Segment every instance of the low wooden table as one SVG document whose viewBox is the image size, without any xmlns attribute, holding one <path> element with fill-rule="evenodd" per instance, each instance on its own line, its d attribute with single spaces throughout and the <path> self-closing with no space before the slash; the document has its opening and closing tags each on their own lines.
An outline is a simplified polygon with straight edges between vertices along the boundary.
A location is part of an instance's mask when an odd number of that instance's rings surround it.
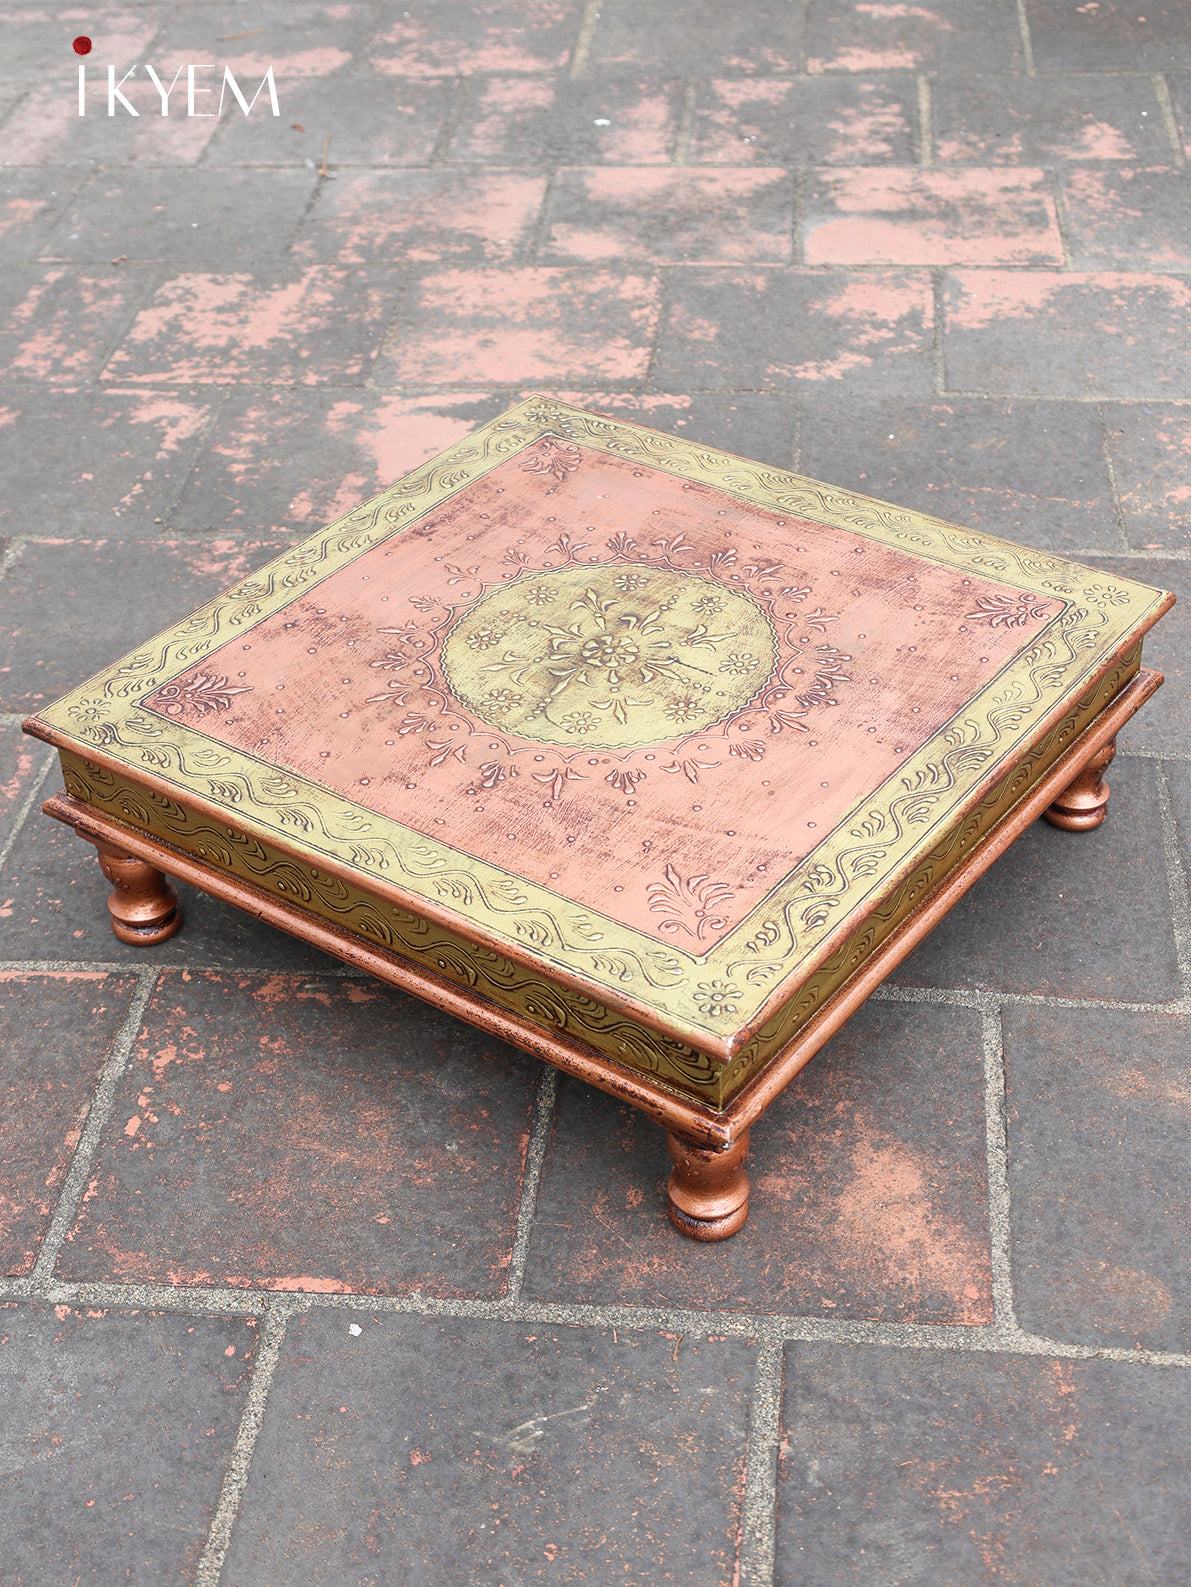
<svg viewBox="0 0 1191 1587">
<path fill-rule="evenodd" d="M 179 929 L 175 893 L 163 873 L 180 877 L 644 1109 L 670 1132 L 669 1214 L 681 1232 L 708 1241 L 731 1235 L 747 1218 L 749 1125 L 999 854 L 1039 815 L 1075 832 L 1102 821 L 1115 733 L 1162 681 L 1141 667 L 1141 636 L 1173 603 L 1172 595 L 888 505 L 541 397 L 516 407 L 29 720 L 25 729 L 59 748 L 66 789 L 43 807 L 98 847 L 118 937 L 152 945 Z"/>
</svg>

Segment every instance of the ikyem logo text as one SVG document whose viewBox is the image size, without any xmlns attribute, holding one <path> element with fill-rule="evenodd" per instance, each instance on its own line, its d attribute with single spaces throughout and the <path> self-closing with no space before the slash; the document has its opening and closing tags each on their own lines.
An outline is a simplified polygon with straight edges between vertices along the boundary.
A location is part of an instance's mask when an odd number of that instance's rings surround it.
<svg viewBox="0 0 1191 1587">
<path fill-rule="evenodd" d="M 251 99 L 247 99 L 230 68 L 225 65 L 219 88 L 218 106 L 215 111 L 197 108 L 196 101 L 199 95 L 214 96 L 215 87 L 199 85 L 196 73 L 217 70 L 215 63 L 187 63 L 178 67 L 168 87 L 151 64 L 145 64 L 144 71 L 160 98 L 160 116 L 167 117 L 170 112 L 170 99 L 185 72 L 187 116 L 213 118 L 222 115 L 226 96 L 229 90 L 244 115 L 248 116 L 261 94 L 267 90 L 272 116 L 280 116 L 280 110 L 273 68 L 270 64 Z M 123 85 L 137 73 L 138 63 L 127 69 L 117 82 L 115 65 L 107 64 L 107 116 L 117 116 L 117 103 L 131 116 L 138 117 L 142 114 L 122 92 Z M 78 67 L 78 113 L 80 117 L 87 115 L 87 65 L 81 60 Z M 74 41 L 74 50 L 80 55 L 90 53 L 90 40 L 81 37 Z"/>
</svg>

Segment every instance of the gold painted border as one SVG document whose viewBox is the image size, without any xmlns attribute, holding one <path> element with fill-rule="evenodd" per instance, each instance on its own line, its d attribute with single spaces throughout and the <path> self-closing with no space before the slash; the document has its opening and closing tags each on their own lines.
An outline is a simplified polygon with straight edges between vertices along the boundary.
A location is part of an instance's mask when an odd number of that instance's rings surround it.
<svg viewBox="0 0 1191 1587">
<path fill-rule="evenodd" d="M 1005 766 L 1054 730 L 1070 701 L 1096 688 L 1120 656 L 1172 603 L 1164 593 L 899 508 L 544 398 L 530 398 L 263 569 L 37 715 L 45 737 L 220 808 L 262 844 L 272 835 L 375 883 L 439 926 L 454 926 L 525 963 L 544 964 L 581 992 L 723 1061 L 747 1062 L 783 1005 L 834 952 L 855 909 L 870 910 L 997 782 Z M 1064 611 L 986 688 L 873 795 L 855 808 L 733 931 L 698 957 L 575 905 L 519 877 L 377 815 L 314 783 L 226 748 L 200 732 L 137 709 L 141 700 L 225 642 L 432 510 L 453 494 L 547 433 L 712 486 L 748 504 L 832 524 L 932 561 L 1066 603 Z"/>
</svg>

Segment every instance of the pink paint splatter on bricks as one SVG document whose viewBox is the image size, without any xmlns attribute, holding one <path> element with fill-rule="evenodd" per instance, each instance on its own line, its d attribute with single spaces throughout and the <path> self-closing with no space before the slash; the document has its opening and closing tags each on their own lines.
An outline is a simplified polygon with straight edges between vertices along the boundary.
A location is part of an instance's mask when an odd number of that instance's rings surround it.
<svg viewBox="0 0 1191 1587">
<path fill-rule="evenodd" d="M 883 97 L 883 91 L 871 83 L 860 86 L 861 97 L 869 102 L 858 105 L 838 107 L 827 123 L 831 141 L 826 143 L 823 157 L 827 162 L 844 164 L 861 160 L 892 159 L 900 146 L 910 135 L 911 129 L 904 109 L 898 101 Z"/>
<path fill-rule="evenodd" d="M 397 47 L 392 55 L 375 54 L 369 64 L 383 72 L 406 77 L 437 76 L 443 73 L 478 74 L 548 72 L 564 67 L 574 45 L 575 13 L 573 6 L 544 0 L 530 0 L 520 5 L 487 4 L 469 7 L 465 31 L 454 38 L 436 16 L 427 20 L 407 14 L 378 37 L 378 45 Z"/>
<path fill-rule="evenodd" d="M 936 138 L 936 159 L 941 164 L 975 161 L 988 166 L 999 164 L 1019 166 L 1024 159 L 1022 133 L 1015 133 L 1010 136 L 999 135 L 995 146 L 989 147 L 976 136 L 962 130 L 950 136 L 943 134 Z"/>
<path fill-rule="evenodd" d="M 243 542 L 222 539 L 198 542 L 158 541 L 160 547 L 177 551 L 188 569 L 196 578 L 214 582 L 221 588 L 230 587 L 250 574 L 278 551 L 277 544 L 269 542 Z"/>
<path fill-rule="evenodd" d="M 1063 264 L 1063 250 L 1053 200 L 1043 171 L 924 171 L 857 169 L 818 172 L 817 193 L 811 201 L 805 240 L 806 263 L 946 265 Z"/>
<path fill-rule="evenodd" d="M 545 195 L 546 177 L 510 173 L 341 173 L 321 206 L 318 231 L 294 246 L 294 257 L 315 259 L 322 253 L 328 234 L 334 238 L 335 258 L 342 263 L 387 262 L 396 258 L 417 262 L 450 261 L 453 256 L 481 256 L 487 261 L 504 264 L 518 256 L 528 241 Z"/>
<path fill-rule="evenodd" d="M 271 64 L 281 93 L 281 85 L 287 80 L 327 76 L 349 63 L 352 57 L 349 52 L 334 46 L 321 46 L 286 54 L 250 52 L 227 58 L 225 62 L 239 82 L 255 85 L 256 78 L 262 77 Z M 251 87 L 247 96 L 251 98 Z"/>
<path fill-rule="evenodd" d="M 348 348 L 316 356 L 318 345 L 335 346 L 343 326 L 378 325 L 389 309 L 383 286 L 362 280 L 349 269 L 311 268 L 291 282 L 259 283 L 249 274 L 186 273 L 166 282 L 150 305 L 141 311 L 104 373 L 125 383 L 248 380 L 285 384 L 312 384 L 331 379 L 359 380 L 371 362 L 372 351 L 353 352 Z"/>
<path fill-rule="evenodd" d="M 856 368 L 871 366 L 877 357 L 920 349 L 933 330 L 933 297 L 929 277 L 921 274 L 872 274 L 850 276 L 808 304 L 807 313 L 840 322 L 842 349 L 826 357 L 796 365 L 770 364 L 768 373 L 808 380 L 836 380 Z"/>
<path fill-rule="evenodd" d="M 1056 152 L 1061 159 L 1072 161 L 1106 161 L 1127 160 L 1133 157 L 1135 150 L 1121 129 L 1104 122 L 1089 121 L 1074 138 L 1056 144 Z"/>
<path fill-rule="evenodd" d="M 128 418 L 132 423 L 158 426 L 158 458 L 165 458 L 178 451 L 182 445 L 200 433 L 210 414 L 210 408 L 167 396 L 151 396 L 135 393 L 136 400 L 128 408 Z"/>
<path fill-rule="evenodd" d="M 46 381 L 74 381 L 95 371 L 106 334 L 125 309 L 135 287 L 114 270 L 106 275 L 78 274 L 66 269 L 49 269 L 9 313 L 6 340 L 13 349 L 7 365 L 11 372 Z"/>
<path fill-rule="evenodd" d="M 3 129 L 4 162 L 21 165 L 51 164 L 80 154 L 91 161 L 100 146 L 110 159 L 114 154 L 123 164 L 139 158 L 151 164 L 193 164 L 199 159 L 219 124 L 218 120 L 182 115 L 160 116 L 160 99 L 148 80 L 128 79 L 120 90 L 141 114 L 136 119 L 124 112 L 121 120 L 107 117 L 107 74 L 96 72 L 87 79 L 87 116 L 78 116 L 77 97 L 56 84 L 33 88 L 10 115 Z M 109 57 L 134 62 L 144 57 L 135 52 L 125 57 Z"/>
<path fill-rule="evenodd" d="M 1146 273 L 1094 272 L 971 271 L 960 269 L 951 274 L 956 294 L 947 311 L 948 328 L 979 331 L 1000 320 L 1041 317 L 1060 307 L 1062 298 L 1073 300 L 1073 310 L 1088 314 L 1091 297 L 1098 296 L 1114 317 L 1100 322 L 1094 328 L 1114 337 L 1129 334 L 1127 326 L 1119 317 L 1124 311 L 1135 317 L 1191 313 L 1191 285 L 1177 277 Z"/>
<path fill-rule="evenodd" d="M 0 211 L 0 238 L 18 233 L 32 222 L 37 216 L 48 208 L 48 200 L 13 197 L 8 200 Z"/>
<path fill-rule="evenodd" d="M 793 189 L 785 170 L 721 171 L 603 167 L 558 174 L 555 190 L 561 200 L 575 200 L 584 211 L 593 210 L 590 222 L 556 222 L 550 229 L 548 246 L 552 254 L 592 262 L 638 257 L 675 258 L 736 263 L 789 262 Z"/>
<path fill-rule="evenodd" d="M 702 164 L 750 165 L 766 155 L 759 146 L 761 121 L 755 117 L 758 110 L 764 119 L 782 111 L 791 100 L 794 92 L 791 84 L 784 81 L 716 79 L 707 84 L 711 105 L 702 115 L 695 142 L 697 160 Z"/>
<path fill-rule="evenodd" d="M 830 71 L 867 72 L 905 70 L 915 70 L 920 63 L 919 54 L 907 48 L 895 46 L 887 49 L 873 49 L 858 47 L 841 49 L 833 57 L 813 58 L 807 60 L 806 69 L 809 74 L 820 74 Z"/>
<path fill-rule="evenodd" d="M 609 119 L 611 124 L 602 134 L 600 146 L 602 156 L 609 161 L 627 164 L 666 163 L 672 146 L 676 123 L 674 107 L 670 97 L 663 92 L 644 94 L 636 103 L 619 105 Z"/>
<path fill-rule="evenodd" d="M 16 765 L 13 774 L 0 783 L 0 801 L 13 808 L 24 791 L 24 783 L 34 764 L 31 748 L 22 744 L 17 747 Z"/>
<path fill-rule="evenodd" d="M 1184 239 L 1163 231 L 1161 222 L 1150 218 L 1130 200 L 1131 192 L 1147 190 L 1149 174 L 1124 167 L 1106 171 L 1081 170 L 1072 173 L 1065 184 L 1064 195 L 1077 254 L 1103 256 L 1125 262 L 1144 249 L 1147 264 L 1155 268 L 1168 267 L 1183 269 L 1191 265 L 1191 246 Z M 1176 227 L 1185 232 L 1181 211 L 1171 214 Z M 1137 189 L 1132 185 L 1140 177 Z"/>
<path fill-rule="evenodd" d="M 426 279 L 422 285 L 417 328 L 403 336 L 390 355 L 395 378 L 449 383 L 570 380 L 623 381 L 645 377 L 660 309 L 660 284 L 655 277 L 533 267 L 494 275 L 483 271 L 446 271 Z"/>
<path fill-rule="evenodd" d="M 1167 1285 L 1154 1275 L 1099 1259 L 1069 1259 L 1061 1263 L 1055 1277 L 1069 1312 L 1089 1319 L 1093 1326 L 1104 1333 L 1142 1337 L 1165 1321 L 1173 1304 L 1173 1296 Z"/>
<path fill-rule="evenodd" d="M 915 1309 L 931 1296 L 949 1296 L 955 1323 L 978 1325 L 992 1321 L 990 1254 L 986 1239 L 946 1210 L 938 1165 L 882 1129 L 861 1109 L 855 1120 L 856 1140 L 851 1152 L 850 1176 L 836 1195 L 828 1199 L 815 1220 L 818 1234 L 840 1268 L 853 1282 L 881 1292 L 906 1294 Z"/>
<path fill-rule="evenodd" d="M 347 473 L 339 479 L 333 492 L 329 494 L 315 490 L 298 491 L 287 506 L 287 518 L 290 523 L 324 522 L 342 517 L 370 493 L 375 483 L 372 478 L 361 473 Z"/>
<path fill-rule="evenodd" d="M 446 397 L 422 398 L 387 397 L 365 411 L 362 404 L 346 401 L 335 403 L 328 413 L 328 430 L 335 436 L 352 441 L 370 456 L 372 463 L 369 487 L 386 485 L 474 430 L 474 420 L 467 411 L 473 405 L 487 400 L 487 393 L 456 393 Z M 340 510 L 345 512 L 358 503 L 358 495 Z M 449 411 L 453 405 L 462 410 L 457 416 Z"/>
<path fill-rule="evenodd" d="M 556 84 L 548 80 L 529 77 L 491 79 L 474 84 L 469 95 L 470 124 L 452 139 L 451 157 L 454 162 L 463 159 L 488 160 L 504 156 L 507 151 L 510 129 L 517 124 L 512 118 L 530 117 L 536 112 L 546 112 L 553 108 L 558 92 Z"/>
</svg>

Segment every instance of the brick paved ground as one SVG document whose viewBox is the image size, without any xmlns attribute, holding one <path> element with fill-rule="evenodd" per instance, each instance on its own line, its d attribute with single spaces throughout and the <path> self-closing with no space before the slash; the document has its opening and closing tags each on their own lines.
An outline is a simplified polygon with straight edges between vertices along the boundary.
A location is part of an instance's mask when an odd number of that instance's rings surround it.
<svg viewBox="0 0 1191 1587">
<path fill-rule="evenodd" d="M 186 931 L 157 951 L 125 949 L 106 930 L 103 882 L 88 850 L 36 810 L 56 779 L 44 748 L 19 736 L 18 717 L 535 386 L 1185 592 L 1191 533 L 1191 8 L 1177 0 L 603 0 L 14 4 L 0 15 L 0 431 L 5 568 L 0 605 L 0 968 L 6 1012 L 0 1144 L 0 1581 L 27 1584 L 551 1583 L 1180 1584 L 1191 1578 L 1191 1237 L 1187 1218 L 1191 940 L 1184 866 L 1191 825 L 1186 604 L 1147 643 L 1168 684 L 1122 741 L 1109 823 L 1092 837 L 1034 828 L 800 1078 L 755 1131 L 756 1211 L 740 1237 L 700 1249 L 665 1222 L 658 1132 L 638 1116 L 216 904 L 188 894 Z M 183 74 L 165 121 L 142 66 L 123 89 L 143 116 L 107 115 L 107 62 L 275 67 L 283 115 L 187 117 Z M 78 117 L 72 36 L 92 34 L 90 111 Z"/>
</svg>

